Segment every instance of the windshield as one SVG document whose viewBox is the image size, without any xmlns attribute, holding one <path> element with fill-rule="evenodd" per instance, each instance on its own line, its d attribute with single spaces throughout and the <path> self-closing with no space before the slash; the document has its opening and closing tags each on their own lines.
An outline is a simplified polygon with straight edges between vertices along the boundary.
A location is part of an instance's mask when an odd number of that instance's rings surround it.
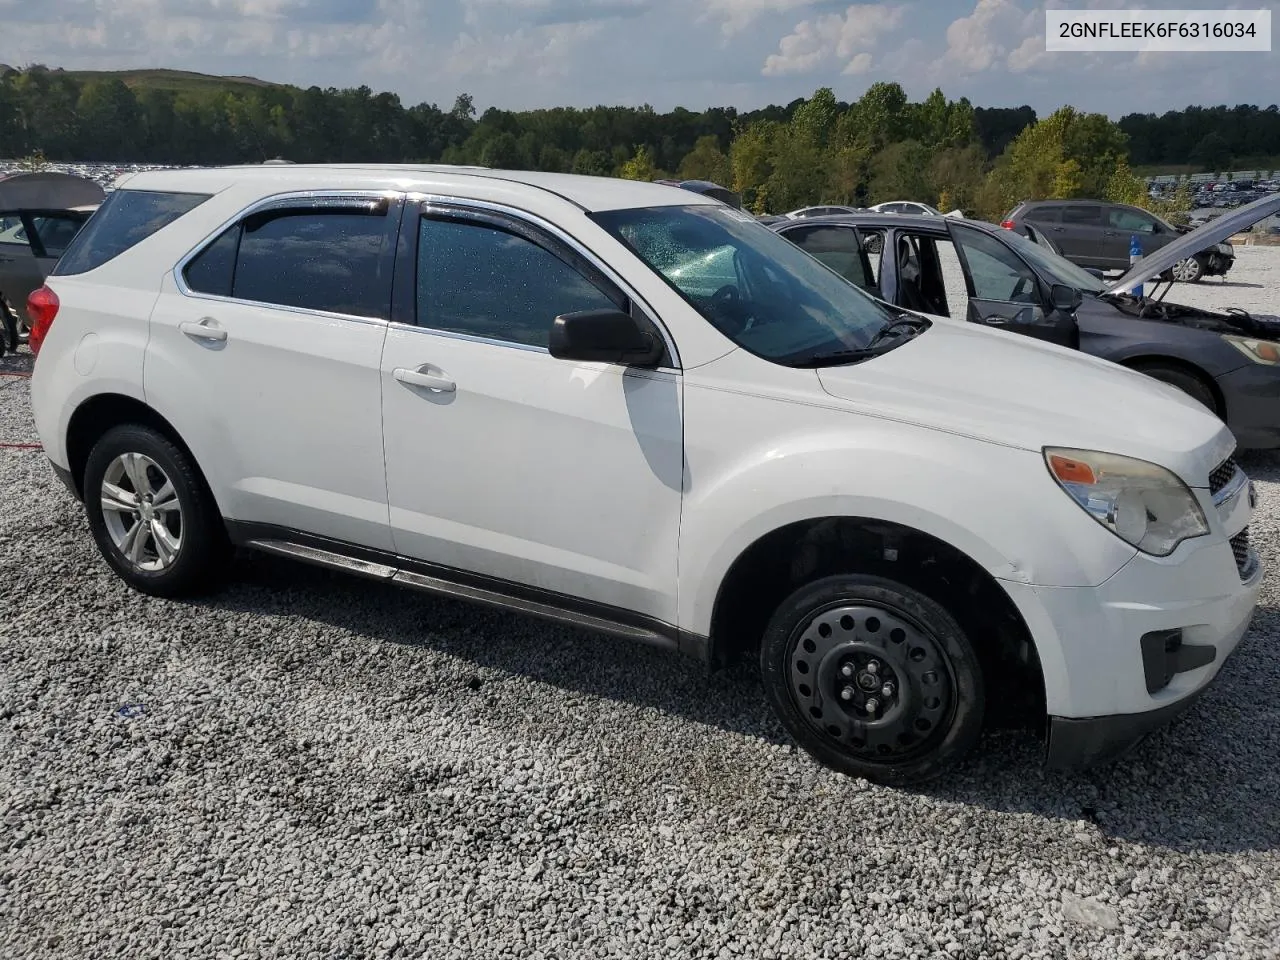
<svg viewBox="0 0 1280 960">
<path fill-rule="evenodd" d="M 1004 231 L 1002 235 L 1006 241 L 1052 283 L 1059 283 L 1076 288 L 1085 293 L 1094 294 L 1102 294 L 1108 288 L 1102 280 L 1045 247 L 1030 240 L 1017 232 L 1011 230 Z"/>
<path fill-rule="evenodd" d="M 760 357 L 785 365 L 802 366 L 825 357 L 868 348 L 875 337 L 901 314 L 867 294 L 781 236 L 762 225 L 747 214 L 720 206 L 692 205 L 619 210 L 594 214 L 594 219 L 625 244 L 687 300 L 709 322 L 739 346 Z"/>
</svg>

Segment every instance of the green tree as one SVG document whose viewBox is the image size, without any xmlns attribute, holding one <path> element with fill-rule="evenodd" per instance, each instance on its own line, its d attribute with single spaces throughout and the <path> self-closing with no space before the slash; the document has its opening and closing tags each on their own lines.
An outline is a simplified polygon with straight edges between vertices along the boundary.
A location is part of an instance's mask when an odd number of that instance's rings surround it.
<svg viewBox="0 0 1280 960">
<path fill-rule="evenodd" d="M 678 168 L 679 178 L 686 179 L 704 180 L 727 186 L 732 183 L 733 178 L 732 167 L 728 156 L 721 150 L 718 138 L 714 136 L 705 136 L 698 139 L 693 150 L 684 157 Z"/>
<path fill-rule="evenodd" d="M 661 177 L 654 163 L 652 152 L 647 146 L 639 146 L 634 155 L 620 166 L 618 176 L 625 179 L 651 182 Z"/>
</svg>

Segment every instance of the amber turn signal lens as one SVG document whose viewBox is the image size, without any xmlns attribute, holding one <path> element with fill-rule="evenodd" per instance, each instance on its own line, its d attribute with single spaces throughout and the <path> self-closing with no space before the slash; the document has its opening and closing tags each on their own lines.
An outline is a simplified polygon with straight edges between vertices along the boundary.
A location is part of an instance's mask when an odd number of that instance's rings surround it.
<svg viewBox="0 0 1280 960">
<path fill-rule="evenodd" d="M 1082 462 L 1058 455 L 1053 455 L 1049 459 L 1051 469 L 1057 478 L 1064 483 L 1074 483 L 1090 485 L 1097 483 L 1096 476 L 1090 466 Z"/>
</svg>

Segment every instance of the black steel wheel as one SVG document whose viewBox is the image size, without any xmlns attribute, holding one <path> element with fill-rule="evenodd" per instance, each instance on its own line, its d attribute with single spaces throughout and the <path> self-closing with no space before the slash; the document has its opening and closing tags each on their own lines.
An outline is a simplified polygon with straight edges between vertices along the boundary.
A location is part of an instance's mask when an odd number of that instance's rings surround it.
<svg viewBox="0 0 1280 960">
<path fill-rule="evenodd" d="M 879 577 L 840 574 L 802 587 L 782 603 L 767 629 L 762 648 L 762 672 L 772 704 L 793 738 L 819 761 L 842 772 L 882 783 L 907 784 L 937 777 L 973 746 L 982 728 L 983 686 L 977 656 L 955 619 L 930 598 L 909 586 Z"/>
</svg>

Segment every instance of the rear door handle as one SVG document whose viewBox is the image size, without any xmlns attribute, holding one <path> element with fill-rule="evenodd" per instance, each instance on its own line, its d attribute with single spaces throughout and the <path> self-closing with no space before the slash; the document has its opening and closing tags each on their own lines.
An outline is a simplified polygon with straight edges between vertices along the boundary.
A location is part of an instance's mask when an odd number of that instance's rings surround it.
<svg viewBox="0 0 1280 960">
<path fill-rule="evenodd" d="M 405 368 L 395 368 L 393 372 L 395 379 L 408 385 L 448 393 L 456 392 L 456 383 L 441 373 L 431 373 Z"/>
<path fill-rule="evenodd" d="M 227 331 L 220 327 L 214 326 L 213 318 L 205 318 L 198 322 L 185 321 L 179 324 L 179 330 L 185 335 L 192 338 L 213 342 L 224 342 L 228 339 Z"/>
</svg>

